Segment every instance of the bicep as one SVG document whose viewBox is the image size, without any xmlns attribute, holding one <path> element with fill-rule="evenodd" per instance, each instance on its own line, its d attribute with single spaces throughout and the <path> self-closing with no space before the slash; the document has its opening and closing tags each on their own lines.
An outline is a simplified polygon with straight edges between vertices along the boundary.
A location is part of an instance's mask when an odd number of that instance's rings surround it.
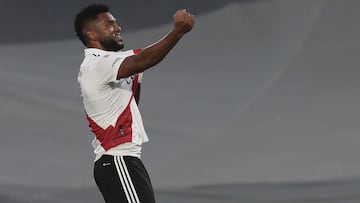
<svg viewBox="0 0 360 203">
<path fill-rule="evenodd" d="M 141 61 L 137 55 L 132 55 L 127 57 L 126 57 L 120 65 L 117 74 L 117 79 L 126 78 L 135 74 L 142 72 L 142 68 L 141 70 L 142 65 Z"/>
</svg>

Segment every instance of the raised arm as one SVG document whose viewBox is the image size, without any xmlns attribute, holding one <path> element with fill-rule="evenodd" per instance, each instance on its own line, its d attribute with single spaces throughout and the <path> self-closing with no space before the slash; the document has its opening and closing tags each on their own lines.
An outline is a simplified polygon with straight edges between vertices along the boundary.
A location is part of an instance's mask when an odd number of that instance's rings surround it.
<svg viewBox="0 0 360 203">
<path fill-rule="evenodd" d="M 142 72 L 147 69 L 159 63 L 170 51 L 184 35 L 191 30 L 195 23 L 194 16 L 189 13 L 184 9 L 182 10 L 178 10 L 173 17 L 174 21 L 174 26 L 172 30 L 159 41 L 145 48 L 139 53 L 135 55 L 128 57 L 122 62 L 118 71 L 117 79 L 129 77 L 134 74 Z"/>
</svg>

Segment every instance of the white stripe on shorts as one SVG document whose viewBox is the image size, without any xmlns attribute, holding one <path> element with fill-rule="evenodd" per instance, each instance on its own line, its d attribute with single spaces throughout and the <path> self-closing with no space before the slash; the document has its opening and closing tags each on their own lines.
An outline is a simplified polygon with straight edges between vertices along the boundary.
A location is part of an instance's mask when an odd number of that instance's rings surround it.
<svg viewBox="0 0 360 203">
<path fill-rule="evenodd" d="M 134 186 L 133 184 L 127 168 L 126 165 L 125 160 L 124 162 L 123 156 L 114 156 L 114 162 L 120 179 L 122 184 L 123 189 L 125 193 L 128 203 L 140 203 L 139 199 Z"/>
</svg>

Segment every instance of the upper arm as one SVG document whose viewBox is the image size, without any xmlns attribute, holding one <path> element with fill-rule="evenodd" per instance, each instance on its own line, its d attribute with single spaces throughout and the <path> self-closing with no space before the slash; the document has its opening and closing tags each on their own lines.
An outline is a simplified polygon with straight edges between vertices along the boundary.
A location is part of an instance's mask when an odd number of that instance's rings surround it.
<svg viewBox="0 0 360 203">
<path fill-rule="evenodd" d="M 142 50 L 140 49 L 136 49 L 132 51 L 135 55 L 132 55 L 125 58 L 120 65 L 117 74 L 117 79 L 126 78 L 137 73 L 138 73 L 142 72 L 141 67 L 143 66 L 142 61 L 139 56 L 136 55 L 137 54 Z"/>
<path fill-rule="evenodd" d="M 137 73 L 136 68 L 138 66 L 136 57 L 133 55 L 134 56 L 130 56 L 126 57 L 120 65 L 117 74 L 117 79 L 126 78 Z"/>
</svg>

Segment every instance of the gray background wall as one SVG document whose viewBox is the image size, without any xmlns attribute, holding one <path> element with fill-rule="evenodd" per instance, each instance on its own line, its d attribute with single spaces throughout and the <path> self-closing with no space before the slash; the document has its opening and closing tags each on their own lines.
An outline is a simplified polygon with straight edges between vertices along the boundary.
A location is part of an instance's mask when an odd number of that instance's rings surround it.
<svg viewBox="0 0 360 203">
<path fill-rule="evenodd" d="M 112 12 L 122 27 L 126 48 L 144 47 L 157 40 L 171 28 L 172 16 L 176 9 L 187 8 L 197 16 L 197 25 L 177 46 L 161 64 L 145 72 L 140 109 L 151 141 L 143 146 L 143 159 L 152 179 L 158 202 L 359 202 L 360 197 L 358 193 L 360 172 L 359 147 L 359 70 L 360 29 L 358 25 L 360 1 L 351 0 L 310 0 L 180 1 L 103 1 L 113 7 Z M 37 202 L 103 202 L 92 178 L 93 153 L 90 143 L 93 136 L 87 127 L 76 81 L 78 68 L 83 56 L 83 47 L 74 36 L 72 25 L 73 15 L 89 1 L 4 1 L 0 2 L 1 19 L 0 42 L 1 65 L 0 70 L 0 123 L 1 127 L 0 158 L 0 202 L 9 203 Z"/>
</svg>

